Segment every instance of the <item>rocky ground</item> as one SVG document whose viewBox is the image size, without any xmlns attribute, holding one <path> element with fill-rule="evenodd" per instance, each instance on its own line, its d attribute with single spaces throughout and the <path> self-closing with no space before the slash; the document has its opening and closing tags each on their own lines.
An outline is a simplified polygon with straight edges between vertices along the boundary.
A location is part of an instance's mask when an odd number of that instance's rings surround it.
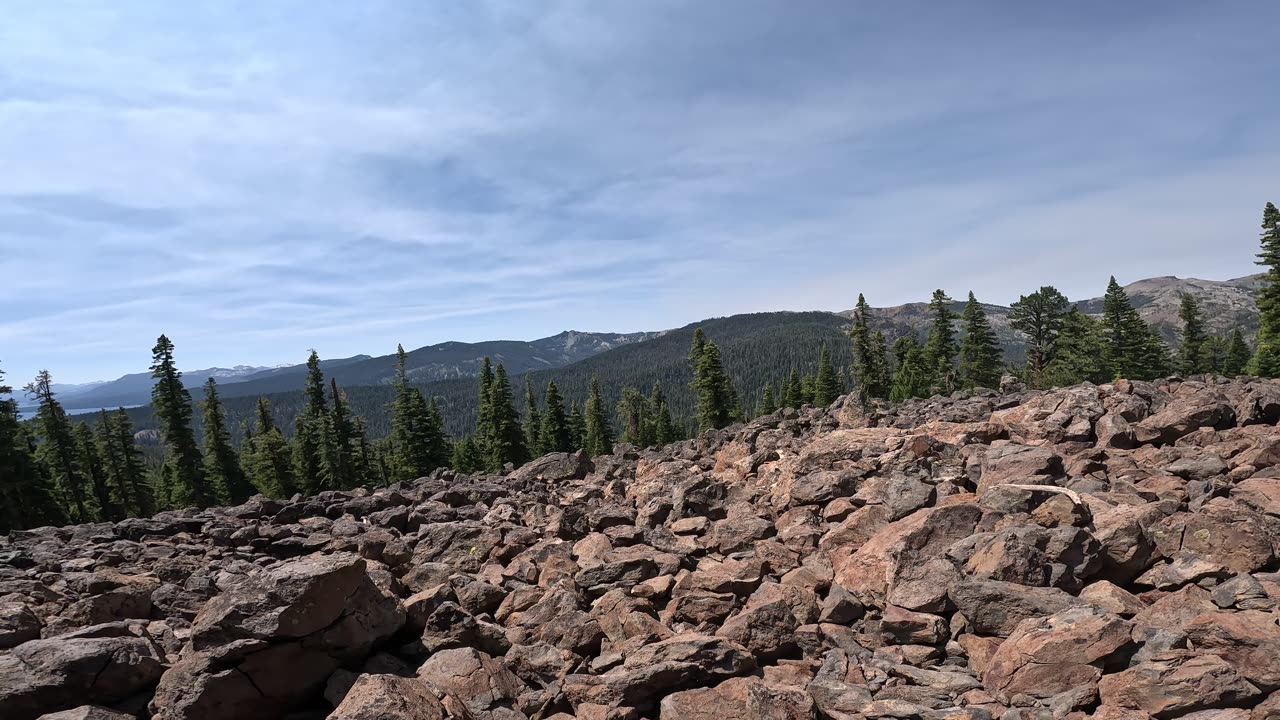
<svg viewBox="0 0 1280 720">
<path fill-rule="evenodd" d="M 1211 379 L 980 394 L 916 402 L 869 415 L 848 404 L 776 415 L 659 450 L 548 456 L 504 476 L 436 475 L 408 486 L 168 513 L 149 519 L 13 533 L 0 547 L 0 718 L 317 719 L 801 719 L 1051 720 L 1064 718 L 1242 720 L 1280 718 L 1280 382 Z"/>
</svg>

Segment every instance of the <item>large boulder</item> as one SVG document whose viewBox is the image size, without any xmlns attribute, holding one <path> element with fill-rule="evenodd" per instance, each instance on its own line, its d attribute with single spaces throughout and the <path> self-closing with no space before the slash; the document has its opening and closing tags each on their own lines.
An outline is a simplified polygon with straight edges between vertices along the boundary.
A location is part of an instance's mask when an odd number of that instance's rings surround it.
<svg viewBox="0 0 1280 720">
<path fill-rule="evenodd" d="M 154 685 L 165 670 L 166 657 L 159 646 L 141 625 L 118 622 L 88 628 L 49 639 L 29 641 L 0 656 L 0 716 L 8 720 L 30 720 L 50 711 L 73 708 L 86 702 L 108 704 L 123 700 Z"/>
<path fill-rule="evenodd" d="M 344 698 L 326 720 L 442 720 L 446 717 L 445 710 L 436 696 L 426 685 L 416 679 L 380 674 L 366 674 L 358 677 Z"/>
<path fill-rule="evenodd" d="M 1131 624 L 1121 618 L 1086 607 L 1073 607 L 1043 618 L 1032 618 L 1022 621 L 999 647 L 985 668 L 983 682 L 988 692 L 1007 704 L 1016 694 L 1046 699 L 1059 694 L 1073 691 L 1091 695 L 1103 672 L 1103 665 L 1109 656 L 1131 643 Z"/>
<path fill-rule="evenodd" d="M 366 572 L 364 560 L 351 553 L 313 555 L 281 564 L 209 602 L 196 619 L 180 661 L 163 675 L 151 707 L 156 720 L 269 720 L 318 695 L 326 679 L 341 663 L 358 661 L 404 625 L 406 615 L 398 601 L 381 592 Z"/>
<path fill-rule="evenodd" d="M 1103 704 L 1138 710 L 1156 718 L 1173 718 L 1197 711 L 1217 708 L 1246 706 L 1260 697 L 1262 693 L 1220 656 L 1209 654 L 1199 655 L 1190 651 L 1174 651 L 1160 658 L 1141 663 L 1123 671 L 1104 676 L 1099 684 L 1099 693 Z"/>
</svg>

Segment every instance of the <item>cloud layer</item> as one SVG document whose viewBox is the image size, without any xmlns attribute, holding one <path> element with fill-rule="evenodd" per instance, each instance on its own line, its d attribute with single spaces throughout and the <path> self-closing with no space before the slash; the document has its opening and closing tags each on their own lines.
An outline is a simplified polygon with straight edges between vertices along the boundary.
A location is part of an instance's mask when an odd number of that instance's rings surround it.
<svg viewBox="0 0 1280 720">
<path fill-rule="evenodd" d="M 1280 20 L 1276 4 L 1078 3 L 1052 9 L 1037 3 L 671 2 L 209 2 L 26 3 L 7 12 L 0 34 L 0 364 L 17 385 L 45 366 L 64 382 L 106 378 L 145 367 L 156 334 L 169 333 L 185 367 L 300 361 L 311 346 L 327 358 L 456 339 L 531 338 L 562 330 L 654 330 L 741 311 L 849 307 L 860 290 L 876 305 L 923 299 L 934 286 L 1000 303 L 1050 281 L 1075 298 L 1098 295 L 1112 272 L 1123 281 L 1161 274 L 1222 278 L 1250 273 L 1261 206 L 1277 189 L 1275 57 L 1265 28 Z"/>
</svg>

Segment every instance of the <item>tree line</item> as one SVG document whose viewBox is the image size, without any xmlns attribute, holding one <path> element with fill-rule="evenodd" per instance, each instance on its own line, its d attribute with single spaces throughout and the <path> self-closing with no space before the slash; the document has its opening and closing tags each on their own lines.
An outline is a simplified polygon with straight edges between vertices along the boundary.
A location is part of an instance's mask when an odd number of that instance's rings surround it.
<svg viewBox="0 0 1280 720">
<path fill-rule="evenodd" d="M 930 322 L 922 342 L 911 332 L 889 341 L 862 294 L 858 296 L 846 347 L 822 345 L 812 373 L 770 362 L 768 374 L 784 373 L 785 379 L 755 385 L 754 404 L 744 403 L 731 368 L 735 360 L 697 327 L 681 369 L 693 402 L 687 409 L 673 404 L 657 378 L 646 388 L 622 386 L 611 404 L 597 376 L 591 376 L 584 402 L 566 401 L 554 379 L 538 395 L 526 373 L 521 404 L 503 365 L 483 360 L 472 432 L 451 433 L 440 402 L 409 381 L 404 348 L 400 345 L 388 405 L 389 427 L 374 439 L 365 420 L 333 378 L 326 383 L 317 353 L 309 353 L 302 406 L 290 428 L 280 427 L 267 397 L 257 397 L 252 416 L 237 424 L 229 421 L 214 378 L 205 381 L 202 400 L 194 402 L 176 365 L 173 342 L 161 334 L 152 350 L 152 411 L 163 444 L 161 453 L 149 453 L 139 442 L 128 410 L 102 411 L 89 423 L 71 419 L 57 400 L 48 371 L 42 371 L 22 390 L 39 405 L 33 421 L 19 421 L 16 399 L 0 400 L 0 531 L 51 524 L 120 520 L 165 509 L 242 502 L 257 492 L 275 497 L 409 481 L 445 466 L 468 472 L 497 472 L 548 453 L 582 450 L 594 455 L 611 453 L 617 441 L 648 448 L 789 407 L 826 405 L 850 391 L 865 404 L 996 386 L 1007 372 L 1038 388 L 1116 379 L 1152 379 L 1174 373 L 1252 374 L 1280 378 L 1280 212 L 1269 202 L 1264 209 L 1258 264 L 1267 268 L 1258 294 L 1259 328 L 1253 350 L 1238 327 L 1221 337 L 1208 334 L 1198 298 L 1186 293 L 1180 302 L 1181 342 L 1176 355 L 1141 317 L 1114 276 L 1109 280 L 1100 317 L 1084 314 L 1053 286 L 1045 286 L 1013 303 L 1008 321 L 1028 345 L 1026 363 L 1017 368 L 1006 363 L 986 312 L 971 291 L 960 314 L 942 289 L 934 292 L 928 306 Z M 764 345 L 740 344 L 747 352 L 778 353 Z M 0 374 L 0 396 L 12 393 Z"/>
</svg>

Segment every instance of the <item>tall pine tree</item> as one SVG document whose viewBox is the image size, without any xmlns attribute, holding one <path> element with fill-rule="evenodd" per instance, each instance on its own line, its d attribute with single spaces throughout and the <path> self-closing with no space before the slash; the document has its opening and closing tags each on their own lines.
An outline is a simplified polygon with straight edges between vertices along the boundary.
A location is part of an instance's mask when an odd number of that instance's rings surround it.
<svg viewBox="0 0 1280 720">
<path fill-rule="evenodd" d="M 814 404 L 819 407 L 825 407 L 833 403 L 838 396 L 839 390 L 835 371 L 830 359 L 825 343 L 820 349 L 819 355 L 818 366 L 814 381 Z"/>
<path fill-rule="evenodd" d="M 227 501 L 233 504 L 242 503 L 257 492 L 244 473 L 238 454 L 232 444 L 230 434 L 226 427 L 226 419 L 215 380 L 211 375 L 204 385 L 204 398 L 202 402 L 202 422 L 204 434 L 204 451 L 206 476 L 214 487 L 219 489 Z"/>
<path fill-rule="evenodd" d="M 305 405 L 303 411 L 296 419 L 293 452 L 294 476 L 300 490 L 306 493 L 313 493 L 330 486 L 326 460 L 329 455 L 330 440 L 327 431 L 329 415 L 323 376 L 317 351 L 311 350 L 307 362 L 307 374 L 304 386 Z"/>
<path fill-rule="evenodd" d="M 92 494 L 93 516 L 95 520 L 117 521 L 122 519 L 118 506 L 113 500 L 105 467 L 96 444 L 93 431 L 89 423 L 76 423 L 74 432 L 79 455 L 79 462 Z"/>
<path fill-rule="evenodd" d="M 1012 304 L 1009 315 L 1010 326 L 1025 337 L 1028 345 L 1027 354 L 1029 377 L 1033 384 L 1037 384 L 1037 380 L 1047 364 L 1053 360 L 1056 340 L 1061 331 L 1065 317 L 1070 309 L 1069 300 L 1053 286 L 1043 286 L 1031 295 L 1024 295 Z"/>
<path fill-rule="evenodd" d="M 551 380 L 548 384 L 545 394 L 545 410 L 542 415 L 542 425 L 539 432 L 541 445 L 538 451 L 542 454 L 557 452 L 570 452 L 576 449 L 573 445 L 568 422 L 562 398 L 555 382 Z"/>
<path fill-rule="evenodd" d="M 1267 202 L 1264 209 L 1257 264 L 1266 268 L 1264 280 L 1256 295 L 1259 317 L 1259 325 L 1256 350 L 1249 367 L 1251 373 L 1268 378 L 1280 377 L 1280 212 L 1273 203 Z"/>
<path fill-rule="evenodd" d="M 335 378 L 330 378 L 331 404 L 326 431 L 327 444 L 324 458 L 325 476 L 329 483 L 328 489 L 351 489 L 363 483 L 365 479 L 361 477 L 355 458 L 357 436 L 355 423 L 350 413 L 345 397 L 340 390 Z"/>
<path fill-rule="evenodd" d="M 174 345 L 163 333 L 153 349 L 152 376 L 156 380 L 152 392 L 152 405 L 166 443 L 167 453 L 164 472 L 165 492 L 166 499 L 171 506 L 181 507 L 192 505 L 203 508 L 216 504 L 218 497 L 216 490 L 208 481 L 204 473 L 203 462 L 192 428 L 193 413 L 191 396 L 181 381 L 182 376 L 174 361 Z"/>
<path fill-rule="evenodd" d="M 893 351 L 897 362 L 888 399 L 893 402 L 901 402 L 909 399 L 928 395 L 932 379 L 932 372 L 925 354 L 913 336 L 901 336 L 894 342 Z"/>
<path fill-rule="evenodd" d="M 298 491 L 288 444 L 273 419 L 270 404 L 266 397 L 259 396 L 256 408 L 256 430 L 246 453 L 246 466 L 252 484 L 265 494 L 277 498 L 289 498 Z"/>
<path fill-rule="evenodd" d="M 1158 369 L 1152 366 L 1159 361 L 1151 330 L 1134 309 L 1128 295 L 1112 276 L 1103 300 L 1102 330 L 1107 342 L 1105 363 L 1117 377 L 1142 380 L 1150 379 L 1158 375 Z"/>
<path fill-rule="evenodd" d="M 13 390 L 3 382 L 3 372 L 0 372 L 0 534 L 12 530 L 66 522 L 65 515 L 55 499 L 47 477 L 34 457 L 31 441 L 23 424 L 19 421 L 16 400 L 6 397 Z"/>
<path fill-rule="evenodd" d="M 854 360 L 853 374 L 860 400 L 864 406 L 874 399 L 887 397 L 889 389 L 889 377 L 884 338 L 883 334 L 871 330 L 871 310 L 863 295 L 860 292 L 853 316 L 853 326 L 850 331 Z M 788 399 L 793 401 L 799 399 L 793 396 Z"/>
<path fill-rule="evenodd" d="M 483 437 L 483 445 L 486 455 L 486 466 L 489 471 L 494 472 L 500 471 L 507 462 L 517 467 L 527 461 L 528 456 L 520 421 L 515 409 L 510 383 L 503 364 L 498 364 L 489 385 L 489 412 L 487 437 Z"/>
<path fill-rule="evenodd" d="M 584 448 L 590 456 L 606 455 L 612 453 L 613 439 L 612 430 L 606 412 L 597 377 L 593 376 L 585 409 L 585 419 Z"/>
<path fill-rule="evenodd" d="M 85 476 L 73 428 L 71 423 L 52 389 L 51 376 L 47 370 L 42 370 L 31 383 L 24 388 L 26 393 L 39 404 L 36 419 L 36 427 L 40 438 L 35 457 L 45 468 L 53 480 L 62 505 L 69 520 L 76 523 L 93 521 L 93 511 L 89 494 L 88 481 Z"/>
<path fill-rule="evenodd" d="M 1178 370 L 1182 373 L 1190 375 L 1208 372 L 1212 369 L 1206 357 L 1206 344 L 1208 339 L 1203 320 L 1200 305 L 1193 294 L 1182 294 L 1180 301 L 1179 317 L 1183 325 L 1181 343 L 1178 360 Z"/>
<path fill-rule="evenodd" d="M 652 428 L 650 433 L 652 438 L 652 445 L 664 446 L 679 439 L 680 435 L 673 421 L 670 408 L 664 392 L 659 384 L 655 383 L 651 391 L 649 401 L 652 417 Z"/>
<path fill-rule="evenodd" d="M 622 391 L 622 395 L 617 407 L 617 413 L 622 423 L 623 431 L 622 441 L 636 446 L 647 447 L 650 434 L 648 429 L 650 424 L 648 402 L 644 396 L 637 388 L 625 387 Z"/>
<path fill-rule="evenodd" d="M 390 464 L 393 481 L 406 482 L 425 476 L 442 463 L 440 458 L 435 456 L 431 434 L 432 424 L 428 406 L 420 390 L 409 382 L 407 370 L 407 356 L 402 345 L 398 345 L 396 370 L 394 378 L 395 398 L 391 405 Z"/>
<path fill-rule="evenodd" d="M 701 353 L 695 363 L 693 388 L 697 395 L 697 414 L 699 431 L 722 428 L 729 425 L 733 419 L 733 404 L 735 400 L 730 381 L 724 372 L 719 349 L 714 342 L 707 341 L 702 346 Z"/>
<path fill-rule="evenodd" d="M 998 387 L 1002 368 L 1002 354 L 999 346 L 986 314 L 971 291 L 962 316 L 964 332 L 960 348 L 959 375 L 962 386 L 968 389 L 976 387 L 993 388 Z"/>
<path fill-rule="evenodd" d="M 793 367 L 789 373 L 787 381 L 783 385 L 782 397 L 780 403 L 783 408 L 799 408 L 803 405 L 802 398 L 802 382 L 798 370 Z"/>
<path fill-rule="evenodd" d="M 541 438 L 542 417 L 537 405 L 537 400 L 528 377 L 526 374 L 525 379 L 525 396 L 526 412 L 523 427 L 524 438 L 529 457 L 533 457 L 539 454 L 539 450 L 543 444 Z"/>
<path fill-rule="evenodd" d="M 571 405 L 568 423 L 571 445 L 576 450 L 586 450 L 586 440 L 587 426 L 585 418 L 575 400 Z"/>
<path fill-rule="evenodd" d="M 1109 354 L 1108 338 L 1101 322 L 1073 308 L 1063 319 L 1055 344 L 1054 359 L 1043 369 L 1043 384 L 1048 387 L 1060 387 L 1083 382 L 1104 383 L 1113 379 L 1114 374 L 1107 362 Z"/>
<path fill-rule="evenodd" d="M 761 416 L 770 415 L 777 411 L 777 405 L 771 384 L 766 384 L 762 392 L 761 400 L 757 412 L 757 416 Z"/>
<path fill-rule="evenodd" d="M 1239 328 L 1233 329 L 1229 344 L 1223 362 L 1221 370 L 1222 374 L 1232 378 L 1246 372 L 1252 354 Z"/>
<path fill-rule="evenodd" d="M 931 324 L 924 348 L 924 354 L 936 383 L 945 392 L 951 392 L 955 386 L 955 363 L 958 347 L 955 337 L 954 322 L 957 316 L 950 308 L 951 300 L 942 289 L 934 290 L 929 306 Z"/>
</svg>

